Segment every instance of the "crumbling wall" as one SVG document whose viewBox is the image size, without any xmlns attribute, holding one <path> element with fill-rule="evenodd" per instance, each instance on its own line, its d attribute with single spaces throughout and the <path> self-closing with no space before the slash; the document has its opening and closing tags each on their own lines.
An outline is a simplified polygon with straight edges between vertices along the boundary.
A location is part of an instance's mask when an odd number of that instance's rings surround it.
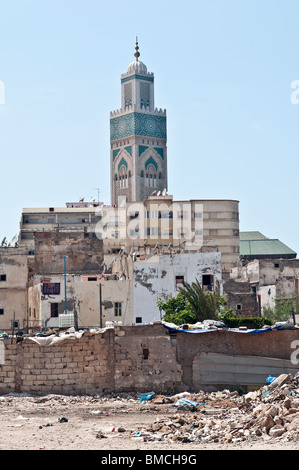
<svg viewBox="0 0 299 470">
<path fill-rule="evenodd" d="M 237 281 L 233 279 L 225 280 L 224 289 L 224 294 L 227 300 L 227 308 L 232 308 L 236 312 L 239 317 L 252 317 L 259 316 L 259 307 L 256 294 L 252 289 L 250 283 L 244 280 L 240 281 Z"/>
<path fill-rule="evenodd" d="M 9 339 L 4 341 L 5 347 L 4 364 L 0 366 L 0 393 L 17 392 L 37 393 L 86 394 L 90 393 L 94 394 L 104 391 L 114 390 L 114 375 L 113 330 L 107 330 L 103 333 L 95 334 L 87 332 L 80 338 L 70 337 L 48 345 L 45 338 L 45 344 L 41 344 L 31 339 L 27 338 L 20 342 L 16 343 Z"/>
<path fill-rule="evenodd" d="M 201 352 L 208 352 L 232 355 L 255 356 L 290 360 L 293 351 L 292 344 L 299 339 L 299 330 L 276 330 L 260 333 L 242 333 L 223 331 L 203 333 L 192 333 L 170 332 L 161 324 L 130 327 L 125 326 L 85 333 L 79 338 L 71 335 L 67 338 L 58 340 L 51 344 L 47 344 L 49 336 L 42 338 L 45 344 L 41 345 L 37 341 L 39 337 L 32 339 L 26 338 L 22 341 L 15 338 L 3 340 L 5 348 L 4 361 L 0 365 L 0 395 L 11 392 L 39 394 L 55 393 L 60 394 L 94 394 L 113 391 L 117 392 L 126 391 L 169 393 L 194 389 L 193 363 Z M 265 370 L 265 381 L 269 371 Z"/>
<path fill-rule="evenodd" d="M 72 232 L 68 233 L 58 232 L 37 232 L 35 235 L 35 265 L 34 269 L 35 273 L 42 273 L 44 275 L 64 273 L 64 256 L 66 256 L 66 263 L 67 273 L 86 273 L 90 274 L 94 272 L 98 273 L 101 272 L 104 257 L 103 254 L 103 239 L 85 237 L 85 233 Z"/>
<path fill-rule="evenodd" d="M 182 370 L 180 365 L 176 359 L 176 351 L 172 346 L 170 337 L 160 325 L 148 325 L 137 327 L 117 327 L 115 330 L 115 389 L 126 391 L 155 391 L 159 393 L 170 393 L 175 388 L 182 386 Z"/>
</svg>

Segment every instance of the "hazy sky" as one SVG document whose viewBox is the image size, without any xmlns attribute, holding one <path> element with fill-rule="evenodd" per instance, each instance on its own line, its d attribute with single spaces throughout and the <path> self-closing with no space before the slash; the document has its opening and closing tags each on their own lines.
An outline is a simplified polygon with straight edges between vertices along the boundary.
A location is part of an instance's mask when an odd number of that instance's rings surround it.
<svg viewBox="0 0 299 470">
<path fill-rule="evenodd" d="M 1 170 L 0 199 L 0 242 L 5 235 L 10 239 L 18 233 L 20 216 L 24 207 L 64 206 L 66 202 L 97 196 L 96 188 L 100 188 L 100 200 L 110 204 L 109 111 L 120 108 L 120 77 L 134 58 L 135 37 L 139 36 L 140 58 L 155 75 L 155 103 L 158 108 L 167 108 L 169 193 L 176 199 L 236 199 L 240 201 L 240 230 L 259 230 L 270 238 L 278 238 L 299 253 L 298 180 L 299 106 L 291 84 L 299 79 L 299 4 L 297 0 L 184 0 L 121 1 L 105 2 L 97 0 L 0 0 L 0 117 L 0 148 Z M 5 85 L 4 101 L 1 96 Z"/>
</svg>

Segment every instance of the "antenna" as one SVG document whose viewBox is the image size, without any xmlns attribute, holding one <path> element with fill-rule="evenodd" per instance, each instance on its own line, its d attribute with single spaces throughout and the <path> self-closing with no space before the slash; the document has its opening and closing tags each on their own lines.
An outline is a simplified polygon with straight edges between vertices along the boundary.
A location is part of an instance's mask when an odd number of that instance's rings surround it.
<svg viewBox="0 0 299 470">
<path fill-rule="evenodd" d="M 99 199 L 100 192 L 100 188 L 92 188 L 96 190 L 97 190 L 98 196 L 98 202 L 100 202 Z"/>
</svg>

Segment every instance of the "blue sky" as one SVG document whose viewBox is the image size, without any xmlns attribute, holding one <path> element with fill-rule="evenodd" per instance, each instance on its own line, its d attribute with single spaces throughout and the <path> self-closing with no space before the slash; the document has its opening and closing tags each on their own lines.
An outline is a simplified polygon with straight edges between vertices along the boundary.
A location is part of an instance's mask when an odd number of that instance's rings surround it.
<svg viewBox="0 0 299 470">
<path fill-rule="evenodd" d="M 18 232 L 22 207 L 64 206 L 65 202 L 95 196 L 100 187 L 100 200 L 110 204 L 109 127 L 109 112 L 120 107 L 120 77 L 133 59 L 135 36 L 139 38 L 141 59 L 155 75 L 155 101 L 157 108 L 167 108 L 169 193 L 176 199 L 236 199 L 240 201 L 240 230 L 260 230 L 269 238 L 278 238 L 299 253 L 298 170 L 299 104 L 291 103 L 291 83 L 299 78 L 299 5 L 297 0 L 240 0 L 128 1 L 103 2 L 96 0 L 0 0 L 0 83 L 5 84 L 5 103 L 0 105 L 0 150 L 1 172 L 0 199 L 0 242 L 5 235 L 10 239 Z"/>
</svg>

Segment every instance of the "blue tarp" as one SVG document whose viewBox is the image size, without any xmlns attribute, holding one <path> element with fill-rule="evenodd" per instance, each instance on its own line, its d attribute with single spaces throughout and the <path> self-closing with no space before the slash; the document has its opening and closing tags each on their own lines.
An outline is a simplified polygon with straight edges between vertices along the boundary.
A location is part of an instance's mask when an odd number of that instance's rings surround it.
<svg viewBox="0 0 299 470">
<path fill-rule="evenodd" d="M 166 323 L 163 323 L 163 326 L 167 329 L 174 332 L 191 333 L 195 334 L 198 333 L 207 333 L 221 331 L 239 333 L 263 333 L 274 330 L 279 329 L 284 329 L 284 325 L 271 326 L 271 327 L 260 329 L 252 329 L 242 330 L 231 328 L 219 328 L 211 329 L 205 328 L 183 329 L 179 327 L 175 327 L 171 326 Z M 292 328 L 298 328 L 296 326 Z"/>
</svg>

